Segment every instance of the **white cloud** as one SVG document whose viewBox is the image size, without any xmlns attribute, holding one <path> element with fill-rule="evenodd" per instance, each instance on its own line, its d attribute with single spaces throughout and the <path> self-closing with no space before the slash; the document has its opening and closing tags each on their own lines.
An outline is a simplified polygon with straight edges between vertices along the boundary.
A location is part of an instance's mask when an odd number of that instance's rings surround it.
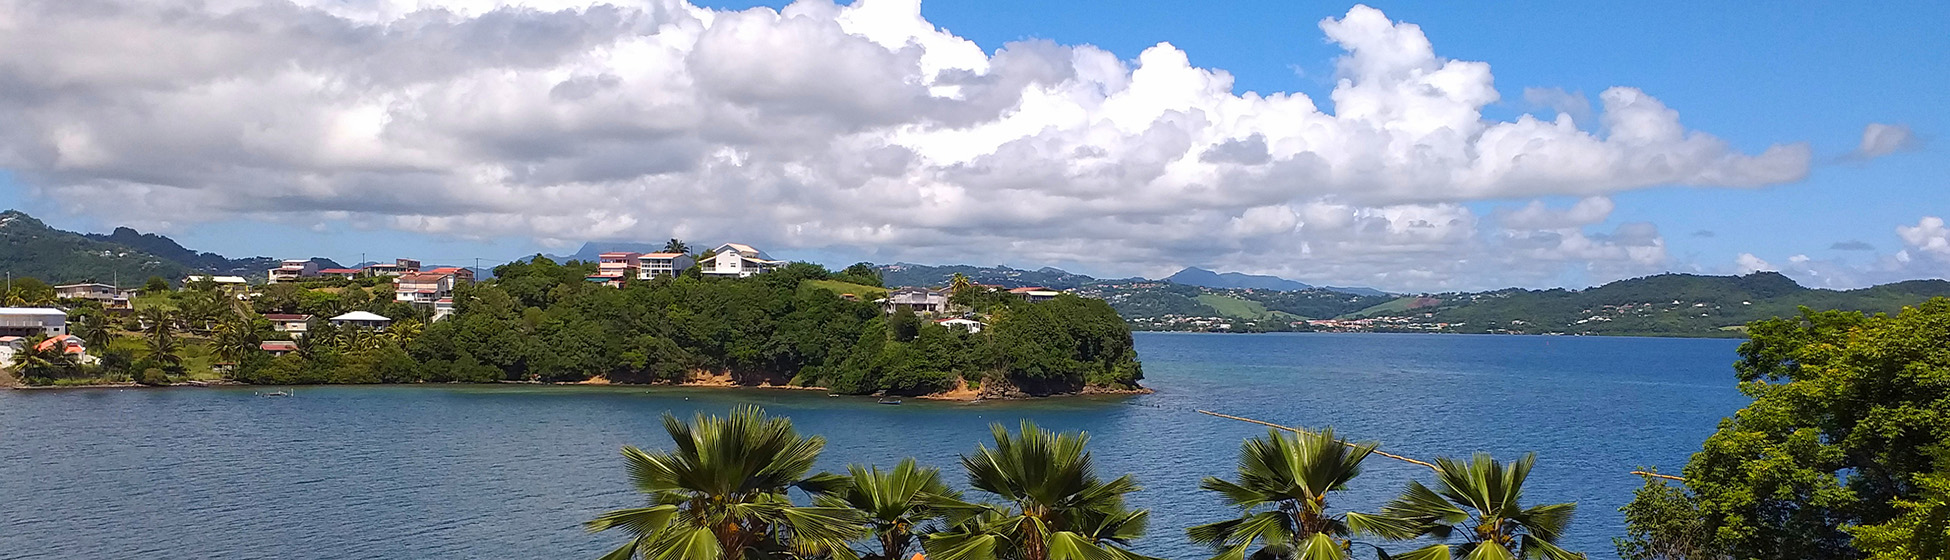
<svg viewBox="0 0 1950 560">
<path fill-rule="evenodd" d="M 1917 226 L 1900 226 L 1896 228 L 1898 235 L 1903 241 L 1906 248 L 1898 253 L 1905 261 L 1914 258 L 1921 258 L 1933 260 L 1950 265 L 1950 229 L 1946 229 L 1944 220 L 1939 217 L 1927 216 L 1920 219 Z"/>
<path fill-rule="evenodd" d="M 1860 159 L 1870 159 L 1892 154 L 1901 151 L 1909 151 L 1921 148 L 1922 141 L 1905 125 L 1893 125 L 1878 123 L 1870 123 L 1865 127 L 1859 147 L 1850 156 Z"/>
<path fill-rule="evenodd" d="M 1608 277 L 1665 262 L 1663 241 L 1650 224 L 1625 224 L 1606 234 L 1583 232 L 1611 212 L 1610 193 L 1664 185 L 1752 187 L 1800 180 L 1810 168 L 1808 146 L 1784 143 L 1750 155 L 1680 123 L 1678 112 L 1634 87 L 1600 92 L 1592 132 L 1568 115 L 1487 120 L 1481 110 L 1500 99 L 1488 63 L 1441 58 L 1419 28 L 1362 5 L 1319 26 L 1343 50 L 1328 107 L 1298 93 L 1236 93 L 1229 73 L 1190 65 L 1185 52 L 1162 42 L 1128 61 L 1093 46 L 1022 40 L 990 52 L 923 19 L 914 0 L 802 1 L 780 10 L 714 11 L 671 0 L 581 1 L 342 0 L 158 2 L 126 0 L 29 0 L 0 7 L 0 146 L 0 164 L 36 192 L 107 221 L 149 225 L 241 218 L 314 223 L 323 215 L 408 231 L 458 236 L 529 236 L 547 243 L 586 239 L 735 238 L 777 247 L 865 253 L 880 259 L 1080 263 L 1110 274 L 1198 263 L 1293 274 L 1312 281 L 1406 289 L 1481 287 L 1553 278 L 1570 268 Z M 1520 207 L 1485 228 L 1463 202 L 1583 197 L 1571 210 Z"/>
<path fill-rule="evenodd" d="M 1757 272 L 1772 271 L 1776 271 L 1779 269 L 1768 262 L 1753 254 L 1749 253 L 1742 253 L 1735 258 L 1735 265 L 1738 269 L 1738 273 L 1743 275 Z"/>
<path fill-rule="evenodd" d="M 1785 266 L 1775 267 L 1751 254 L 1742 254 L 1736 261 L 1735 267 L 1742 273 L 1758 270 L 1777 270 L 1807 286 L 1837 289 L 1851 289 L 1921 278 L 1950 278 L 1950 230 L 1939 216 L 1920 217 L 1916 226 L 1896 226 L 1894 231 L 1904 247 L 1892 254 L 1873 254 L 1864 259 L 1844 257 L 1828 258 L 1815 258 L 1804 255 L 1792 255 Z M 1853 252 L 1873 252 L 1873 246 L 1860 240 L 1836 244 L 1832 249 Z"/>
</svg>

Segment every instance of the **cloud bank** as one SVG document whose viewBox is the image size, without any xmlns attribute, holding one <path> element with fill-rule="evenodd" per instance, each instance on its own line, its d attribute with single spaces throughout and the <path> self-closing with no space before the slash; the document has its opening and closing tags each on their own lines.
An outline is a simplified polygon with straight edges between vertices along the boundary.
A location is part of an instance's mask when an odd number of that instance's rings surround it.
<svg viewBox="0 0 1950 560">
<path fill-rule="evenodd" d="M 649 239 L 734 240 L 895 260 L 1083 264 L 1104 272 L 1158 274 L 1188 263 L 1291 275 L 1316 282 L 1428 290 L 1549 282 L 1571 272 L 1598 280 L 1665 269 L 1665 242 L 1653 224 L 1629 223 L 1591 232 L 1612 212 L 1608 194 L 1663 185 L 1746 188 L 1797 181 L 1809 173 L 1810 148 L 1790 143 L 1747 154 L 1681 123 L 1678 111 L 1634 87 L 1609 88 L 1590 100 L 1558 89 L 1526 90 L 1530 103 L 1556 112 L 1497 121 L 1482 112 L 1500 99 L 1488 63 L 1441 58 L 1419 28 L 1362 5 L 1318 26 L 1342 50 L 1331 95 L 1238 93 L 1225 70 L 1191 66 L 1185 52 L 1162 42 L 1127 61 L 1094 46 L 1019 40 L 988 51 L 925 20 L 915 0 L 863 0 L 848 6 L 805 0 L 779 10 L 716 11 L 674 1 L 582 1 L 340 0 L 156 2 L 128 0 L 21 0 L 0 6 L 0 151 L 0 164 L 38 194 L 103 220 L 153 226 L 239 218 L 310 223 L 320 219 L 450 236 L 526 236 L 544 240 Z M 1566 196 L 1582 200 L 1568 209 L 1535 204 L 1479 216 L 1466 202 Z M 1872 129 L 1863 150 L 1894 149 Z"/>
</svg>

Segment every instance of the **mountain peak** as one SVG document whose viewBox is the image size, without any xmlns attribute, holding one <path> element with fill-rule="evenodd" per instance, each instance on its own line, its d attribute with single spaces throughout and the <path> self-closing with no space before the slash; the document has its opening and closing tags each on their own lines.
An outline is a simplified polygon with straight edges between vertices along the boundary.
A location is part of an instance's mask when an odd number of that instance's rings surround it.
<svg viewBox="0 0 1950 560">
<path fill-rule="evenodd" d="M 1163 280 L 1173 283 L 1221 289 L 1261 289 L 1281 291 L 1302 291 L 1313 287 L 1304 283 L 1268 275 L 1253 275 L 1235 272 L 1219 273 L 1196 267 L 1187 267 Z"/>
</svg>

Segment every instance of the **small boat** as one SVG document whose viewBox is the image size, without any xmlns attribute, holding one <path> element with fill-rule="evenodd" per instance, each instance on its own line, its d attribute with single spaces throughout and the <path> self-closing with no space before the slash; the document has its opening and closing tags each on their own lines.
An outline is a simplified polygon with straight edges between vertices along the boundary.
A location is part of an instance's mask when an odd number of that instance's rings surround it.
<svg viewBox="0 0 1950 560">
<path fill-rule="evenodd" d="M 898 405 L 902 404 L 902 399 L 895 399 L 883 398 L 878 401 L 878 404 L 887 405 Z"/>
<path fill-rule="evenodd" d="M 259 396 L 270 397 L 288 397 L 293 396 L 293 392 L 281 391 L 273 391 L 275 392 L 262 393 L 258 393 Z"/>
</svg>

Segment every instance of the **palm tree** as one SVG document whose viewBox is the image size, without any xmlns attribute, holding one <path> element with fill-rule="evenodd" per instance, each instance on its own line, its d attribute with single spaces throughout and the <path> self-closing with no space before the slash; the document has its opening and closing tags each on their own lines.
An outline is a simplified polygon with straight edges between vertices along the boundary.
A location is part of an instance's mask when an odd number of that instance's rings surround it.
<svg viewBox="0 0 1950 560">
<path fill-rule="evenodd" d="M 180 347 L 174 335 L 174 325 L 177 315 L 161 307 L 152 307 L 137 313 L 146 326 L 144 335 L 148 346 L 149 354 L 148 359 L 158 365 L 173 368 L 182 365 L 182 358 L 177 353 Z"/>
<path fill-rule="evenodd" d="M 880 553 L 863 555 L 869 560 L 901 560 L 915 543 L 927 533 L 939 529 L 931 524 L 948 516 L 944 507 L 949 507 L 960 497 L 943 483 L 938 468 L 920 468 L 912 458 L 902 461 L 890 471 L 856 465 L 849 467 L 849 475 L 845 489 L 833 496 L 822 497 L 818 503 L 823 506 L 851 508 L 861 513 L 869 525 L 869 534 L 880 544 Z"/>
<path fill-rule="evenodd" d="M 661 252 L 686 254 L 690 253 L 691 248 L 684 242 L 675 238 L 670 238 Z"/>
<path fill-rule="evenodd" d="M 110 341 L 111 333 L 108 320 L 104 317 L 97 313 L 87 313 L 79 316 L 70 331 L 91 346 L 97 346 L 105 349 Z"/>
<path fill-rule="evenodd" d="M 972 487 L 1005 501 L 1001 504 L 968 505 L 953 529 L 929 535 L 924 544 L 929 557 L 938 560 L 1043 560 L 1081 558 L 1146 559 L 1122 547 L 1143 534 L 1149 511 L 1127 509 L 1122 496 L 1141 489 L 1130 474 L 1105 482 L 1095 474 L 1091 454 L 1083 450 L 1089 436 L 1079 432 L 1057 434 L 1040 428 L 1026 419 L 1013 437 L 1001 424 L 992 425 L 995 447 L 980 446 L 974 454 L 961 457 Z"/>
<path fill-rule="evenodd" d="M 844 479 L 831 474 L 807 475 L 825 444 L 823 437 L 799 437 L 789 419 L 768 417 L 758 407 L 742 406 L 723 417 L 699 415 L 688 424 L 666 412 L 663 425 L 677 448 L 670 451 L 646 452 L 631 446 L 622 450 L 635 487 L 649 496 L 650 506 L 610 511 L 585 524 L 592 533 L 619 527 L 632 534 L 632 540 L 605 556 L 603 560 L 625 560 L 638 557 L 661 560 L 735 560 L 767 554 L 809 559 L 829 555 L 852 557 L 847 542 L 862 535 L 864 520 L 857 512 L 845 507 L 805 507 L 794 505 L 787 494 L 791 488 L 822 496 L 839 488 Z"/>
<path fill-rule="evenodd" d="M 389 326 L 385 334 L 387 338 L 400 347 L 405 348 L 424 331 L 424 323 L 413 319 L 404 319 Z"/>
<path fill-rule="evenodd" d="M 1515 558 L 1561 560 L 1581 560 L 1585 556 L 1562 549 L 1555 544 L 1572 518 L 1575 503 L 1552 504 L 1525 508 L 1519 504 L 1523 484 L 1536 458 L 1533 452 L 1506 466 L 1485 453 L 1477 453 L 1467 462 L 1442 457 L 1436 460 L 1437 485 L 1435 490 L 1412 480 L 1402 495 L 1384 506 L 1373 528 L 1377 533 L 1393 539 L 1432 538 L 1443 542 L 1459 536 L 1463 542 L 1455 544 L 1438 544 L 1392 556 L 1395 560 L 1446 560 L 1459 557 L 1469 560 L 1506 560 Z"/>
<path fill-rule="evenodd" d="M 58 344 L 44 344 L 49 338 L 44 336 L 34 336 L 24 341 L 23 347 L 14 354 L 12 362 L 13 369 L 24 379 L 52 379 L 65 376 L 77 369 L 78 363 Z"/>
<path fill-rule="evenodd" d="M 213 352 L 219 360 L 234 363 L 240 363 L 247 356 L 259 351 L 262 340 L 254 322 L 246 316 L 237 314 L 218 324 L 214 331 Z"/>
<path fill-rule="evenodd" d="M 1214 547 L 1220 551 L 1212 560 L 1243 560 L 1256 541 L 1265 545 L 1259 556 L 1289 556 L 1298 560 L 1342 560 L 1348 557 L 1351 529 L 1364 529 L 1373 518 L 1352 512 L 1338 517 L 1327 512 L 1327 494 L 1339 490 L 1360 473 L 1359 465 L 1376 447 L 1374 443 L 1354 444 L 1336 438 L 1331 428 L 1311 433 L 1286 434 L 1270 429 L 1267 437 L 1250 439 L 1242 444 L 1236 482 L 1207 476 L 1200 488 L 1222 494 L 1228 504 L 1242 509 L 1240 518 L 1191 527 L 1187 532 L 1192 541 Z"/>
</svg>

